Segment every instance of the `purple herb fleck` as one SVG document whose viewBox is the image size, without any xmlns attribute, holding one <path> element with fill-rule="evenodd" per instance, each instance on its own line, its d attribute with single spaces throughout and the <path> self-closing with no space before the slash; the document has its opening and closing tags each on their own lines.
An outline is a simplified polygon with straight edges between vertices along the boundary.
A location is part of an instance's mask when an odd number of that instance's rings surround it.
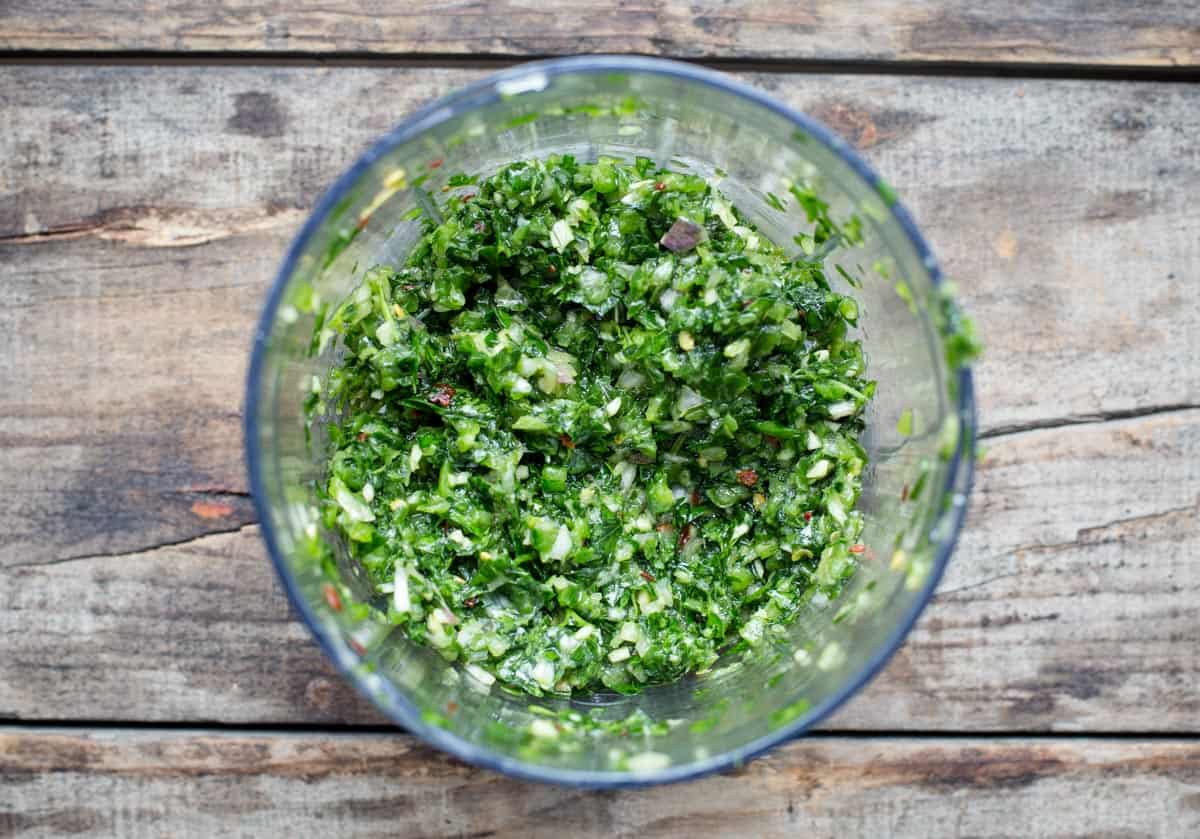
<svg viewBox="0 0 1200 839">
<path fill-rule="evenodd" d="M 690 251 L 706 238 L 704 230 L 701 226 L 685 218 L 679 217 L 660 240 L 660 244 L 675 253 Z"/>
</svg>

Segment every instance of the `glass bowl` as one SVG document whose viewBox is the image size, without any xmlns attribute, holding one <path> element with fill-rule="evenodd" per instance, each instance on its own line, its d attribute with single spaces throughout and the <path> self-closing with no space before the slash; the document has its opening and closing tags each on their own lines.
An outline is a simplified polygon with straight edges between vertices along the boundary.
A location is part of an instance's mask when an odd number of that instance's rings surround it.
<svg viewBox="0 0 1200 839">
<path fill-rule="evenodd" d="M 254 340 L 245 407 L 247 467 L 265 541 L 288 596 L 327 654 L 353 683 L 398 725 L 461 759 L 521 777 L 584 786 L 618 786 L 680 780 L 741 763 L 814 725 L 865 685 L 893 654 L 934 592 L 961 526 L 972 476 L 975 417 L 965 327 L 930 250 L 894 193 L 847 144 L 819 123 L 726 76 L 686 64 L 640 58 L 584 57 L 527 64 L 497 73 L 414 113 L 366 152 L 321 199 L 288 252 L 270 293 Z M 489 174 L 510 161 L 549 155 L 650 157 L 662 165 L 720 178 L 723 192 L 777 243 L 788 243 L 811 226 L 787 193 L 791 183 L 812 185 L 839 219 L 860 218 L 864 244 L 829 256 L 829 277 L 861 277 L 859 332 L 878 391 L 867 412 L 863 444 L 871 456 L 860 505 L 867 518 L 858 570 L 835 602 L 818 596 L 785 636 L 746 653 L 725 655 L 711 671 L 631 696 L 612 694 L 536 699 L 491 686 L 408 639 L 373 611 L 375 596 L 361 569 L 352 566 L 319 529 L 312 488 L 323 472 L 322 422 L 307 428 L 304 410 L 338 351 L 313 339 L 321 320 L 375 263 L 400 263 L 420 232 L 414 208 L 430 212 L 452 173 Z"/>
</svg>

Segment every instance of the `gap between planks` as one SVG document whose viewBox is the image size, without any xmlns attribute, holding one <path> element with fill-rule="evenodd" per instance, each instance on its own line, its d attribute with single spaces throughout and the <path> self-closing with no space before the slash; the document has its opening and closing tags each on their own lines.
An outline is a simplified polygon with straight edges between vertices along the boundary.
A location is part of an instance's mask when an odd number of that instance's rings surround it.
<svg viewBox="0 0 1200 839">
<path fill-rule="evenodd" d="M 1105 411 L 1095 413 L 1034 420 L 998 426 L 977 433 L 977 439 L 990 441 L 1027 433 L 1079 425 L 1096 425 L 1200 409 L 1200 403 L 1178 403 L 1143 407 L 1134 409 Z"/>
<path fill-rule="evenodd" d="M 197 721 L 146 721 L 130 719 L 1 719 L 0 734 L 73 734 L 93 732 L 119 735 L 126 734 L 161 733 L 190 736 L 229 734 L 249 736 L 386 736 L 415 737 L 400 725 L 361 723 L 288 723 Z M 1200 742 L 1200 731 L 1125 731 L 1103 730 L 1060 731 L 1042 730 L 975 730 L 815 728 L 780 743 L 776 748 L 795 742 L 828 740 L 891 741 L 901 740 L 992 741 L 998 742 L 1023 741 L 1069 742 L 1099 740 L 1119 742 L 1180 743 Z"/>
<path fill-rule="evenodd" d="M 831 74 L 1022 79 L 1188 83 L 1200 83 L 1200 66 L 1147 67 L 1134 65 L 1025 63 L 1021 64 L 990 61 L 927 61 L 836 59 L 695 58 L 682 56 L 624 53 L 616 57 L 639 58 L 663 58 L 727 72 L 793 75 Z M 309 53 L 304 52 L 264 53 L 249 51 L 209 51 L 180 53 L 136 50 L 94 52 L 15 50 L 0 52 L 0 65 L 103 66 L 222 66 L 260 67 L 470 69 L 495 71 L 535 61 L 574 57 L 569 54 L 489 54 L 415 53 L 379 54 L 360 52 Z"/>
</svg>

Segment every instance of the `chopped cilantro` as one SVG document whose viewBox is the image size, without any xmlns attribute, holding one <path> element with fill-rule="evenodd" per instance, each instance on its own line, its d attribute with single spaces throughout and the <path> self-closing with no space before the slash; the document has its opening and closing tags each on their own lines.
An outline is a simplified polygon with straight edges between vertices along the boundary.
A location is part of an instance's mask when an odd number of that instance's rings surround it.
<svg viewBox="0 0 1200 839">
<path fill-rule="evenodd" d="M 378 265 L 321 325 L 322 335 L 339 338 L 343 353 L 322 384 L 331 454 L 320 489 L 322 521 L 362 566 L 387 606 L 387 617 L 412 639 L 462 663 L 477 682 L 540 695 L 606 688 L 629 693 L 711 667 L 724 649 L 761 643 L 787 626 L 814 593 L 834 596 L 856 567 L 863 516 L 855 510 L 867 455 L 857 441 L 875 384 L 866 378 L 862 347 L 847 335 L 859 312 L 853 299 L 831 290 L 820 254 L 862 238 L 856 219 L 839 225 L 810 187 L 791 187 L 810 224 L 803 254 L 791 257 L 761 233 L 703 178 L 659 168 L 651 160 L 582 162 L 567 156 L 513 163 L 485 180 L 456 175 L 451 184 L 477 187 L 471 195 L 448 194 L 419 217 L 424 232 L 403 265 Z"/>
</svg>

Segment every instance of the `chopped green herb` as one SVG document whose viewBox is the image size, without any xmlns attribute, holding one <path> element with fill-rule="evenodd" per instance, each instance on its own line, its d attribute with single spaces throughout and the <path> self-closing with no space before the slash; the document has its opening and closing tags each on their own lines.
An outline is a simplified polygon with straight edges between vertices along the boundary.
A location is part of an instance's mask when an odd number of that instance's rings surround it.
<svg viewBox="0 0 1200 839">
<path fill-rule="evenodd" d="M 328 472 L 320 487 L 322 520 L 366 572 L 387 606 L 387 618 L 416 642 L 432 646 L 482 684 L 544 695 L 602 688 L 629 693 L 710 667 L 727 648 L 758 645 L 787 626 L 815 592 L 834 596 L 857 566 L 862 517 L 855 509 L 867 456 L 857 440 L 876 383 L 866 379 L 863 349 L 847 333 L 859 315 L 855 301 L 832 290 L 815 247 L 858 242 L 857 221 L 836 224 L 812 189 L 792 187 L 811 224 L 805 255 L 790 256 L 763 235 L 703 178 L 659 168 L 651 160 L 581 162 L 567 156 L 510 164 L 484 181 L 457 176 L 452 183 L 479 187 L 471 196 L 450 195 L 422 215 L 423 233 L 403 266 L 377 266 L 322 324 L 322 341 L 339 337 L 343 353 L 325 380 L 320 403 L 331 416 Z M 552 740 L 550 726 L 534 738 Z"/>
</svg>

